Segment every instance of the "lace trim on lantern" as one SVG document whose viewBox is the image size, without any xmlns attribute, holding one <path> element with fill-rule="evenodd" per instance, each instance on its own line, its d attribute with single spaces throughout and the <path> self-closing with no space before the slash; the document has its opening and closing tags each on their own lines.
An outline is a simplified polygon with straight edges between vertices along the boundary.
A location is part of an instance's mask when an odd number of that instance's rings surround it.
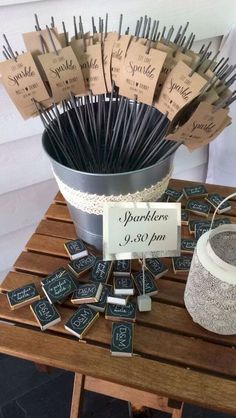
<svg viewBox="0 0 236 418">
<path fill-rule="evenodd" d="M 57 176 L 52 168 L 54 175 L 60 190 L 66 201 L 70 203 L 74 207 L 90 214 L 101 215 L 103 214 L 103 204 L 107 202 L 118 202 L 127 201 L 131 202 L 142 201 L 155 201 L 162 196 L 166 189 L 168 185 L 169 181 L 171 177 L 172 171 L 167 174 L 163 179 L 150 187 L 134 193 L 130 193 L 125 195 L 101 195 L 86 193 L 71 187 L 66 184 Z"/>
</svg>

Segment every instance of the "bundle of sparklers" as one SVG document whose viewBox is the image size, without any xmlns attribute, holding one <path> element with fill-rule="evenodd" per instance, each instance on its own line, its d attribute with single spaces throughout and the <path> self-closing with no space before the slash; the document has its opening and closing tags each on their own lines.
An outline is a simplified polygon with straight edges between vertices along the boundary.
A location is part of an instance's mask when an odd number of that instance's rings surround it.
<svg viewBox="0 0 236 418">
<path fill-rule="evenodd" d="M 147 167 L 162 161 L 174 153 L 181 144 L 185 144 L 190 150 L 211 142 L 231 121 L 229 114 L 229 106 L 236 98 L 235 91 L 231 92 L 229 88 L 236 80 L 236 65 L 230 65 L 227 58 L 222 57 L 217 63 L 218 51 L 214 54 L 210 51 L 211 43 L 202 46 L 198 53 L 191 50 L 195 37 L 193 33 L 187 35 L 188 23 L 176 31 L 172 25 L 168 31 L 165 25 L 161 31 L 159 21 L 141 17 L 137 22 L 134 35 L 129 34 L 129 28 L 122 34 L 123 15 L 120 16 L 117 32 L 108 31 L 108 14 L 105 19 L 99 18 L 98 31 L 92 17 L 92 32 L 85 32 L 81 18 L 73 17 L 74 35 L 70 38 L 64 22 L 62 22 L 63 32 L 59 33 L 52 16 L 51 27 L 41 28 L 36 14 L 35 32 L 22 33 L 27 52 L 15 53 L 4 33 L 3 54 L 6 60 L 0 63 L 0 72 L 4 86 L 18 110 L 25 119 L 39 115 L 44 124 L 52 155 L 57 161 L 74 169 L 90 172 L 110 173 L 130 171 Z"/>
</svg>

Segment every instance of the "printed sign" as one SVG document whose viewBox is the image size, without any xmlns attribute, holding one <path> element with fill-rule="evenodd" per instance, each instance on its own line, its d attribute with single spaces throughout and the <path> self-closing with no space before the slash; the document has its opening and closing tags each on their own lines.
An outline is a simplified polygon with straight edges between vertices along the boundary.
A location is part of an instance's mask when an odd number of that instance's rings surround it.
<svg viewBox="0 0 236 418">
<path fill-rule="evenodd" d="M 142 202 L 122 202 L 117 203 L 113 202 L 109 202 L 104 206 L 103 223 L 103 259 L 108 260 L 134 259 L 145 256 L 149 258 L 176 256 L 180 254 L 180 239 L 181 217 L 181 207 L 180 203 L 168 203 L 152 202 L 148 203 Z"/>
</svg>

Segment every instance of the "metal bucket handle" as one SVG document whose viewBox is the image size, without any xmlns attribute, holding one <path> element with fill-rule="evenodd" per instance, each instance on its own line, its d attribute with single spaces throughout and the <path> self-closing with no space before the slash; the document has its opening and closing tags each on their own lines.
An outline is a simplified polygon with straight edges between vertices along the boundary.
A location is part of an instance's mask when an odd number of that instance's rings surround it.
<svg viewBox="0 0 236 418">
<path fill-rule="evenodd" d="M 227 201 L 231 198 L 235 196 L 236 196 L 236 192 L 234 192 L 234 193 L 228 196 L 220 202 L 220 203 L 216 208 L 212 217 L 212 219 L 210 227 L 210 229 L 208 230 L 212 231 L 212 229 L 215 218 L 217 211 L 221 206 L 221 205 Z M 208 240 L 210 239 L 210 235 L 212 234 L 209 234 Z"/>
<path fill-rule="evenodd" d="M 215 210 L 212 219 L 206 243 L 206 248 L 209 255 L 216 264 L 222 268 L 227 271 L 235 274 L 236 272 L 236 266 L 233 265 L 228 263 L 223 260 L 216 254 L 211 245 L 210 239 L 215 235 L 216 235 L 221 232 L 225 232 L 229 231 L 229 229 L 236 232 L 236 225 L 223 225 L 219 226 L 213 230 L 212 228 L 217 211 L 223 203 L 227 201 L 231 198 L 235 196 L 236 196 L 236 192 L 234 192 L 234 193 L 228 196 L 220 202 L 220 203 Z"/>
</svg>

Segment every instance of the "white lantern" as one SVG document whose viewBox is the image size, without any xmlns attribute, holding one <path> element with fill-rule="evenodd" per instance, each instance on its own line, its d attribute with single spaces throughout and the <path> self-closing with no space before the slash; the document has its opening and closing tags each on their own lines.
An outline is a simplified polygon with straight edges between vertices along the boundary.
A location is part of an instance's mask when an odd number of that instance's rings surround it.
<svg viewBox="0 0 236 418">
<path fill-rule="evenodd" d="M 222 201 L 215 211 L 213 216 L 210 230 L 200 237 L 195 248 L 184 296 L 185 305 L 193 320 L 200 325 L 210 331 L 220 334 L 229 335 L 236 334 L 236 225 L 222 225 L 212 230 L 212 227 L 216 213 L 221 204 L 236 194 L 235 193 Z"/>
</svg>

